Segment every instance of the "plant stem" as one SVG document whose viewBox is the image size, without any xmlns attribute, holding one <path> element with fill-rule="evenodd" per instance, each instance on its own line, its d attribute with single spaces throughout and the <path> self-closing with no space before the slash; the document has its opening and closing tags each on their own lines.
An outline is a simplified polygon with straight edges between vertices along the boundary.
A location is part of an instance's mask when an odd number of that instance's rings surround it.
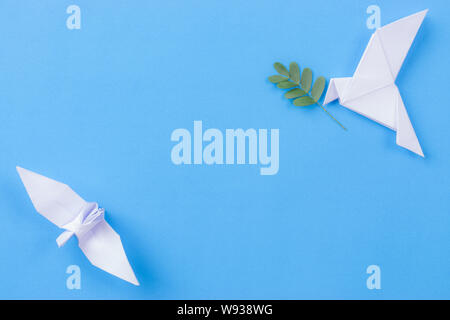
<svg viewBox="0 0 450 320">
<path fill-rule="evenodd" d="M 342 125 L 332 114 L 330 114 L 324 106 L 317 102 L 315 103 L 322 108 L 330 117 L 346 131 L 347 131 L 347 128 Z M 297 88 L 304 91 L 301 87 L 299 82 L 293 82 L 298 85 L 295 87 L 293 87 L 290 89 Z M 311 98 L 312 100 L 312 98 L 309 93 L 306 93 L 305 96 L 307 96 Z M 289 80 L 293 80 L 291 79 L 289 78 Z"/>
<path fill-rule="evenodd" d="M 330 117 L 340 125 L 343 129 L 347 131 L 347 129 L 335 118 L 328 112 L 326 108 L 319 103 L 317 102 L 316 104 L 322 108 Z"/>
</svg>

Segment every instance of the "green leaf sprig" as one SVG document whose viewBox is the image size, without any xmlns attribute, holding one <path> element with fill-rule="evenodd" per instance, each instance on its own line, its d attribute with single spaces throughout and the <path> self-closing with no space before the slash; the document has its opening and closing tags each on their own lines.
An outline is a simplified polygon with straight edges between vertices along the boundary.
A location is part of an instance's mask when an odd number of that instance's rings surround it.
<svg viewBox="0 0 450 320">
<path fill-rule="evenodd" d="M 289 70 L 282 64 L 278 62 L 274 63 L 275 70 L 280 74 L 278 75 L 269 76 L 269 81 L 277 85 L 278 88 L 283 89 L 291 89 L 283 95 L 288 99 L 294 99 L 292 103 L 296 106 L 303 107 L 314 105 L 318 105 L 320 107 L 335 121 L 345 130 L 347 130 L 340 122 L 331 115 L 323 105 L 319 103 L 321 97 L 325 88 L 326 80 L 323 76 L 317 78 L 313 85 L 312 84 L 313 77 L 311 69 L 307 68 L 304 69 L 300 76 L 300 69 L 297 63 L 295 62 L 290 63 Z"/>
</svg>

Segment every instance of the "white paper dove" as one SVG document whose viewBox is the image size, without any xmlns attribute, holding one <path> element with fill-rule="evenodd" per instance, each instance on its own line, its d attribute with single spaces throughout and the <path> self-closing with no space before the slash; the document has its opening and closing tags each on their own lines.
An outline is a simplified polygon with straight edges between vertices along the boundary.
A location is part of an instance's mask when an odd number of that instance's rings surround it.
<svg viewBox="0 0 450 320">
<path fill-rule="evenodd" d="M 104 219 L 104 209 L 99 208 L 97 203 L 88 202 L 84 200 L 67 185 L 22 168 L 16 168 L 36 210 L 42 215 L 60 228 L 67 229 L 55 240 L 60 248 L 74 235 L 78 238 L 79 246 L 90 262 L 97 267 L 135 285 L 139 284 L 125 254 L 120 237 Z"/>
<path fill-rule="evenodd" d="M 353 77 L 331 79 L 324 101 L 324 105 L 338 98 L 341 105 L 389 128 L 396 131 L 396 143 L 401 146 L 423 157 L 424 155 L 404 105 L 395 81 L 406 56 L 428 10 L 425 10 L 396 21 L 376 30 L 372 36 Z"/>
</svg>

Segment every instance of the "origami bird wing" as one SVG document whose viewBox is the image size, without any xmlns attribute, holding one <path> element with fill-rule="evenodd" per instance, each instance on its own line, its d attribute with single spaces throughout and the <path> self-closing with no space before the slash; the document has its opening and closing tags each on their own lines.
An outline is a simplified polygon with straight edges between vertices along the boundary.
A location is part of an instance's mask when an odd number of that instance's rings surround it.
<svg viewBox="0 0 450 320">
<path fill-rule="evenodd" d="M 120 237 L 104 219 L 102 208 L 99 215 L 98 205 L 86 202 L 67 185 L 25 169 L 17 167 L 18 172 L 36 210 L 42 215 L 59 227 L 68 230 L 57 239 L 58 245 L 64 244 L 71 236 L 75 234 L 79 241 L 79 246 L 90 262 L 97 267 L 122 279 L 139 286 L 139 284 L 131 267 L 126 256 Z"/>
<path fill-rule="evenodd" d="M 108 223 L 104 220 L 97 225 L 82 237 L 79 240 L 79 246 L 90 262 L 95 266 L 109 273 L 133 284 L 138 286 L 139 283 L 130 265 L 124 250 L 120 237 Z"/>
<path fill-rule="evenodd" d="M 391 72 L 390 67 L 386 59 L 379 36 L 378 31 L 373 34 L 356 70 L 351 80 L 345 90 L 341 98 L 345 102 L 359 97 L 369 93 L 377 89 L 379 89 L 394 83 L 394 79 Z"/>
<path fill-rule="evenodd" d="M 30 198 L 37 212 L 42 215 L 60 228 L 74 219 L 86 204 L 86 202 L 67 185 L 38 174 L 20 167 L 16 168 Z"/>
<path fill-rule="evenodd" d="M 420 12 L 396 21 L 379 29 L 374 32 L 355 72 L 352 79 L 341 98 L 345 102 L 359 97 L 363 95 L 394 83 L 399 71 L 428 10 L 425 10 Z"/>
<path fill-rule="evenodd" d="M 383 49 L 390 67 L 390 69 L 395 80 L 420 27 L 428 11 L 428 9 L 398 20 L 381 28 L 376 31 L 378 34 L 382 44 Z"/>
</svg>

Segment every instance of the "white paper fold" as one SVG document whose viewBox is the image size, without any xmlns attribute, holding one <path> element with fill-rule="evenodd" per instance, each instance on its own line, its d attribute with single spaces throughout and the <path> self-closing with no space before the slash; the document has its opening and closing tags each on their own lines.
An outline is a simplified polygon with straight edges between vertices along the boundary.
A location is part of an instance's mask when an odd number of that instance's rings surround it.
<svg viewBox="0 0 450 320">
<path fill-rule="evenodd" d="M 40 214 L 59 227 L 66 230 L 55 240 L 60 248 L 74 235 L 78 238 L 79 246 L 91 263 L 97 267 L 135 285 L 139 284 L 125 254 L 120 237 L 104 219 L 104 209 L 98 207 L 97 203 L 86 202 L 67 185 L 25 169 L 18 167 L 16 168 L 35 208 Z"/>
<path fill-rule="evenodd" d="M 338 98 L 341 105 L 373 120 L 397 132 L 396 143 L 401 146 L 423 157 L 424 155 L 395 82 L 399 71 L 428 10 L 425 10 L 396 21 L 377 30 L 373 34 L 353 76 L 348 78 L 331 78 L 324 102 L 325 105 Z"/>
</svg>

